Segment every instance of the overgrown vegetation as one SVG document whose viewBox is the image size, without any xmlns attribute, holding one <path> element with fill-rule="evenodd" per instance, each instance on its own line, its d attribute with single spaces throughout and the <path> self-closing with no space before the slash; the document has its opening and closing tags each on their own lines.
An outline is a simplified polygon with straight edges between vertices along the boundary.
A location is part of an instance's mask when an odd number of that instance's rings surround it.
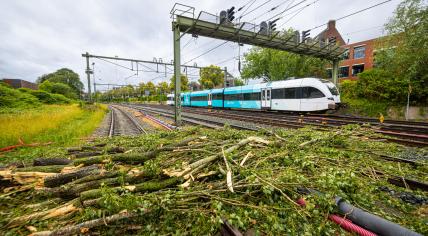
<svg viewBox="0 0 428 236">
<path fill-rule="evenodd" d="M 428 69 L 428 54 L 427 50 L 420 50 L 428 46 L 428 35 L 426 32 L 428 25 L 428 5 L 421 0 L 406 0 L 399 4 L 393 16 L 385 26 L 388 34 L 387 36 L 377 40 L 375 60 L 376 68 L 358 74 L 359 80 L 352 82 L 344 82 L 341 84 L 343 96 L 353 99 L 363 98 L 372 103 L 386 103 L 390 105 L 405 105 L 410 92 L 410 103 L 416 105 L 424 105 L 428 104 Z"/>
<path fill-rule="evenodd" d="M 14 89 L 4 84 L 0 83 L 0 113 L 9 112 L 18 109 L 24 109 L 37 107 L 43 104 L 69 104 L 73 101 L 60 94 L 54 94 L 41 90 L 33 90 L 25 88 Z"/>
<path fill-rule="evenodd" d="M 37 82 L 41 87 L 39 88 L 52 93 L 57 93 L 62 94 L 67 97 L 74 99 L 79 97 L 81 92 L 83 89 L 83 84 L 80 80 L 79 75 L 70 69 L 66 68 L 63 68 L 51 73 L 40 76 L 37 80 Z"/>
<path fill-rule="evenodd" d="M 85 177 L 60 182 L 64 174 L 56 176 L 49 174 L 46 180 L 36 176 L 21 185 L 17 183 L 8 192 L 1 195 L 1 211 L 6 213 L 0 219 L 0 226 L 7 235 L 30 232 L 28 230 L 48 231 L 64 235 L 84 233 L 158 235 L 204 235 L 215 234 L 222 227 L 224 219 L 241 232 L 253 229 L 257 234 L 276 235 L 332 235 L 345 234 L 345 230 L 328 220 L 328 214 L 338 213 L 333 201 L 334 196 L 340 196 L 350 203 L 422 234 L 428 234 L 426 223 L 428 195 L 424 192 L 396 186 L 387 181 L 391 178 L 408 178 L 427 182 L 427 151 L 384 142 L 372 130 L 353 125 L 329 131 L 320 131 L 311 128 L 254 132 L 234 130 L 226 127 L 221 130 L 209 130 L 198 128 L 190 128 L 179 131 L 158 133 L 137 137 L 118 137 L 108 141 L 101 139 L 88 146 L 66 150 L 45 148 L 45 157 L 71 158 L 72 166 L 48 166 L 20 168 L 8 173 L 22 176 L 27 171 L 59 171 L 68 169 L 68 173 L 90 173 Z M 306 195 L 299 191 L 303 187 L 317 190 L 323 193 Z M 303 196 L 308 204 L 302 208 L 293 202 Z M 411 158 L 415 163 L 399 162 L 397 158 Z M 100 151 L 103 155 L 78 158 Z M 20 159 L 19 155 L 11 154 L 10 159 Z M 40 187 L 33 190 L 32 184 Z M 405 192 L 407 197 L 397 194 Z M 83 224 L 79 227 L 73 227 L 79 223 Z M 88 224 L 89 219 L 96 223 Z"/>
<path fill-rule="evenodd" d="M 41 143 L 52 142 L 52 146 L 65 146 L 80 143 L 80 138 L 90 135 L 98 126 L 107 111 L 105 105 L 82 105 L 74 104 L 72 105 L 44 105 L 36 108 L 21 110 L 0 114 L 0 130 L 3 130 L 0 134 L 0 148 L 11 145 L 18 144 L 21 139 L 26 144 L 33 143 Z"/>
</svg>

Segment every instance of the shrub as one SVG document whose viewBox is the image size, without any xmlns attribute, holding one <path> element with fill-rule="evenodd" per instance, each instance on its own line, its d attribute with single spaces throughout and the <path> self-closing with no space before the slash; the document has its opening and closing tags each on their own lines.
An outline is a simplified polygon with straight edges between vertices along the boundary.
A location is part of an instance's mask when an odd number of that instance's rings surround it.
<svg viewBox="0 0 428 236">
<path fill-rule="evenodd" d="M 72 102 L 71 99 L 68 98 L 61 94 L 51 94 L 52 98 L 54 99 L 56 104 L 70 104 Z"/>
<path fill-rule="evenodd" d="M 34 96 L 30 94 L 5 86 L 4 86 L 0 84 L 0 107 L 3 108 L 7 107 L 10 108 L 14 108 L 23 107 L 23 108 L 39 106 L 40 104 L 39 100 Z"/>
<path fill-rule="evenodd" d="M 42 103 L 49 104 L 54 104 L 56 100 L 51 96 L 53 95 L 45 91 L 39 90 L 34 90 L 29 92 L 31 93 L 31 94 L 39 99 Z"/>
</svg>

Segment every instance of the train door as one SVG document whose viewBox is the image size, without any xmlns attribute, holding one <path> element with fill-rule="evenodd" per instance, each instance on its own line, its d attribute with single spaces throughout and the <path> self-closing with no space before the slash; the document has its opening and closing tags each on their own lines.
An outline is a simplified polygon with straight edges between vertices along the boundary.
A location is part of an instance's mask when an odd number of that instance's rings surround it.
<svg viewBox="0 0 428 236">
<path fill-rule="evenodd" d="M 271 88 L 264 88 L 262 89 L 261 90 L 261 105 L 262 109 L 270 109 L 271 107 Z"/>
<path fill-rule="evenodd" d="M 208 93 L 208 106 L 211 107 L 212 105 L 212 94 L 210 93 Z"/>
</svg>

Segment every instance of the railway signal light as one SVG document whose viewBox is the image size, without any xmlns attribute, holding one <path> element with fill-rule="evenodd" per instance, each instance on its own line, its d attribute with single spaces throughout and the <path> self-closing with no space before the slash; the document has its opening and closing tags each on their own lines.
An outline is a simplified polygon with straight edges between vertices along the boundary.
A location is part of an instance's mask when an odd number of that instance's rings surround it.
<svg viewBox="0 0 428 236">
<path fill-rule="evenodd" d="M 235 19 L 234 15 L 235 13 L 234 8 L 235 10 L 235 7 L 231 7 L 231 8 L 227 10 L 227 18 L 229 22 L 231 22 Z"/>
<path fill-rule="evenodd" d="M 268 28 L 270 33 L 271 33 L 276 30 L 276 22 L 280 19 L 278 18 L 272 21 L 269 21 L 268 24 Z"/>
<path fill-rule="evenodd" d="M 220 12 L 220 24 L 226 23 L 225 22 L 227 18 L 227 11 L 224 11 L 224 10 Z"/>
<path fill-rule="evenodd" d="M 260 34 L 265 35 L 267 35 L 268 31 L 268 24 L 264 21 L 263 20 L 260 24 L 260 31 L 259 29 Z"/>
<path fill-rule="evenodd" d="M 301 42 L 303 43 L 308 39 L 310 34 L 310 30 L 305 30 L 307 31 L 302 31 L 302 38 Z"/>
</svg>

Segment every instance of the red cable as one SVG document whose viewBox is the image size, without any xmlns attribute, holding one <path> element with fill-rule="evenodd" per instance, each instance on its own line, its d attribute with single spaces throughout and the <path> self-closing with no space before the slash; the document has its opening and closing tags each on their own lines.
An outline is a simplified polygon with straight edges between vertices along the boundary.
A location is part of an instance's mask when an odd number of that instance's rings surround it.
<svg viewBox="0 0 428 236">
<path fill-rule="evenodd" d="M 332 215 L 329 215 L 329 219 L 340 226 L 342 228 L 349 232 L 352 232 L 357 234 L 361 236 L 377 236 L 376 234 L 361 227 L 355 224 L 351 221 L 340 216 L 334 214 L 330 214 Z M 305 200 L 302 197 L 295 202 L 301 206 L 305 206 L 306 204 Z"/>
</svg>

